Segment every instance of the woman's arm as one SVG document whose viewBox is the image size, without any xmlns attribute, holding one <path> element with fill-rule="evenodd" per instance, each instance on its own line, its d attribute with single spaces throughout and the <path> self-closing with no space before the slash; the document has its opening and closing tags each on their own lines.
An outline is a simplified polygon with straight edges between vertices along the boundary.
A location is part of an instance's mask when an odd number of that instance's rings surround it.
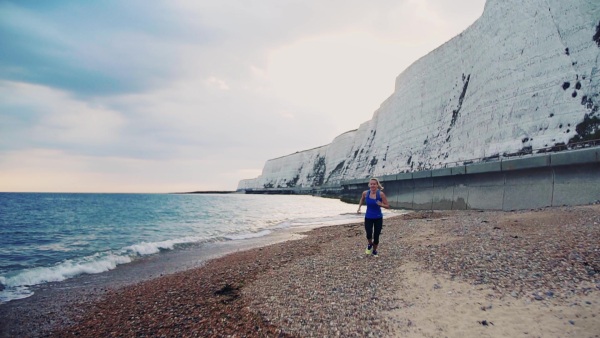
<svg viewBox="0 0 600 338">
<path fill-rule="evenodd" d="M 382 192 L 380 192 L 380 194 L 382 201 L 377 201 L 377 204 L 381 207 L 383 207 L 387 209 L 390 209 L 390 207 L 388 203 L 386 195 Z M 362 200 L 361 201 L 362 203 Z"/>
<path fill-rule="evenodd" d="M 361 197 L 358 208 L 357 213 L 361 213 L 361 207 L 363 204 L 365 197 L 365 192 L 363 192 L 361 196 Z"/>
</svg>

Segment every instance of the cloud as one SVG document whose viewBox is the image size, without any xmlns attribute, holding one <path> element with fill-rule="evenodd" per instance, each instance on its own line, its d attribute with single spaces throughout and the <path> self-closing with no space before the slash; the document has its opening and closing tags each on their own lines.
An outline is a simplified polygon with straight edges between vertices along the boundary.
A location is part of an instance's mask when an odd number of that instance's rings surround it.
<svg viewBox="0 0 600 338">
<path fill-rule="evenodd" d="M 23 7 L 21 2 L 0 2 L 0 39 L 3 43 L 3 51 L 0 55 L 0 70 L 4 79 L 29 82 L 62 89 L 82 96 L 108 95 L 142 90 L 160 85 L 161 81 L 177 72 L 177 61 L 179 57 L 177 46 L 179 40 L 189 38 L 175 21 L 170 21 L 168 8 L 156 3 L 153 9 L 140 2 L 92 1 L 85 5 L 68 1 L 58 1 L 34 7 Z M 205 33 L 199 31 L 190 41 L 201 45 Z"/>
<path fill-rule="evenodd" d="M 181 0 L 148 2 L 139 0 L 124 1 L 4 1 L 0 5 L 0 191 L 162 191 L 216 189 L 235 189 L 239 180 L 257 176 L 266 160 L 331 142 L 336 136 L 363 124 L 393 91 L 395 77 L 410 64 L 466 28 L 482 13 L 484 0 L 465 0 L 452 3 L 440 0 L 387 0 L 371 3 L 355 0 L 310 1 L 272 0 L 250 3 L 242 0 L 202 1 Z"/>
<path fill-rule="evenodd" d="M 236 160 L 224 155 L 205 158 L 201 156 L 175 159 L 168 161 L 115 157 L 101 157 L 77 155 L 53 149 L 36 148 L 23 151 L 3 152 L 0 158 L 0 185 L 3 191 L 23 191 L 28 192 L 51 191 L 74 192 L 145 192 L 149 193 L 174 192 L 185 192 L 199 190 L 231 190 L 230 183 L 248 175 L 257 176 L 261 171 L 254 168 L 237 168 Z"/>
<path fill-rule="evenodd" d="M 225 81 L 224 81 L 213 76 L 211 76 L 204 82 L 210 87 L 214 87 L 221 90 L 229 90 L 230 88 Z"/>
<path fill-rule="evenodd" d="M 3 103 L 1 118 L 4 123 L 0 129 L 5 137 L 0 147 L 33 147 L 46 146 L 51 143 L 58 147 L 65 147 L 82 151 L 90 147 L 111 144 L 115 144 L 115 139 L 125 122 L 120 113 L 89 102 L 74 99 L 64 92 L 47 87 L 32 84 L 0 81 L 0 99 Z"/>
<path fill-rule="evenodd" d="M 356 128 L 359 121 L 347 117 L 362 116 L 365 121 L 393 91 L 393 79 L 396 72 L 392 72 L 386 67 L 403 53 L 387 42 L 369 34 L 351 31 L 338 34 L 325 36 L 317 36 L 296 41 L 273 51 L 270 55 L 267 71 L 275 94 L 283 100 L 320 112 L 335 122 L 337 134 Z M 362 97 L 356 101 L 355 97 Z"/>
</svg>

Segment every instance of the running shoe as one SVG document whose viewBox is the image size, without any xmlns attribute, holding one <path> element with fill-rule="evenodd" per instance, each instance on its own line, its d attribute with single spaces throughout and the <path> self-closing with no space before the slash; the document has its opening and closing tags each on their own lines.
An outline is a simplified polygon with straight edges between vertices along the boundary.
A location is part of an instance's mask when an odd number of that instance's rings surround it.
<svg viewBox="0 0 600 338">
<path fill-rule="evenodd" d="M 365 254 L 367 255 L 371 255 L 373 250 L 373 247 L 370 243 L 367 247 L 366 251 L 365 249 Z"/>
<path fill-rule="evenodd" d="M 374 257 L 378 257 L 378 253 L 375 249 L 374 251 L 373 249 L 372 254 Z"/>
</svg>

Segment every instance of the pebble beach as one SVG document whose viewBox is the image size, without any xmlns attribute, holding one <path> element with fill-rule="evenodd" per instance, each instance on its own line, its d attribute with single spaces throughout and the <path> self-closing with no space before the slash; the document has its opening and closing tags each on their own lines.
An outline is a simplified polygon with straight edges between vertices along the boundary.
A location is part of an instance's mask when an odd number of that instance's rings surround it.
<svg viewBox="0 0 600 338">
<path fill-rule="evenodd" d="M 0 337 L 354 337 L 600 337 L 600 204 L 521 211 L 420 211 L 385 219 L 378 257 L 364 255 L 366 242 L 362 222 L 314 229 L 279 243 L 232 253 L 209 261 L 199 267 L 162 276 L 132 285 L 103 289 L 93 293 L 60 293 L 33 301 L 18 301 L 0 305 Z"/>
</svg>

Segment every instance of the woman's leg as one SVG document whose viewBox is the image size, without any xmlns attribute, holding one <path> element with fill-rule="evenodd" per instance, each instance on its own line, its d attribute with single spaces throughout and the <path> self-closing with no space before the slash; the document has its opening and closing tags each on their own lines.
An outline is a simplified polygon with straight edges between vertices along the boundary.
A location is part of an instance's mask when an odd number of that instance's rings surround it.
<svg viewBox="0 0 600 338">
<path fill-rule="evenodd" d="M 372 219 L 369 219 L 365 218 L 365 225 L 366 237 L 369 245 L 372 245 L 373 243 L 373 231 L 374 223 Z"/>
<path fill-rule="evenodd" d="M 383 222 L 383 218 L 378 219 L 374 220 L 373 219 L 374 231 L 373 238 L 374 236 L 373 244 L 373 248 L 376 252 L 379 242 L 379 237 L 382 230 Z"/>
</svg>

